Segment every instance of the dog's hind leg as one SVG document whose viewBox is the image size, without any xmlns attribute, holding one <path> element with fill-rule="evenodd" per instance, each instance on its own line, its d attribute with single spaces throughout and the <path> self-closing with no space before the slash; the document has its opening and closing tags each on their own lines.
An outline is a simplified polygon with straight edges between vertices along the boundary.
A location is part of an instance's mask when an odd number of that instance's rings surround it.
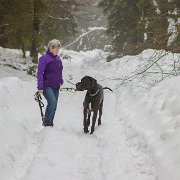
<svg viewBox="0 0 180 180">
<path fill-rule="evenodd" d="M 87 109 L 84 109 L 84 119 L 83 123 L 84 127 L 84 132 L 87 133 L 89 132 L 87 124 Z"/>
<path fill-rule="evenodd" d="M 103 106 L 103 100 L 100 105 L 99 114 L 98 122 L 98 126 L 101 125 L 101 119 Z"/>
<path fill-rule="evenodd" d="M 97 111 L 93 111 L 93 115 L 92 122 L 91 130 L 90 134 L 93 134 L 95 127 L 97 115 L 98 111 L 96 110 Z"/>
</svg>

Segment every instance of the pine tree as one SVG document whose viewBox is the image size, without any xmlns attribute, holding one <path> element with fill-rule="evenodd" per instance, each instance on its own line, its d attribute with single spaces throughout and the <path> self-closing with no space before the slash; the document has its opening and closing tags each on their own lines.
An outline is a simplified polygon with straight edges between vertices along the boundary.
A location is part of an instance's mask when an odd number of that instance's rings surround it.
<svg viewBox="0 0 180 180">
<path fill-rule="evenodd" d="M 33 57 L 33 62 L 36 63 L 38 62 L 38 50 L 41 45 L 43 41 L 42 36 L 40 32 L 40 24 L 43 18 L 45 18 L 46 15 L 47 7 L 42 1 L 43 0 L 33 0 L 32 3 L 32 38 L 31 45 L 30 56 Z"/>
<path fill-rule="evenodd" d="M 108 22 L 108 28 L 107 33 L 112 36 L 112 41 L 115 52 L 119 55 L 134 54 L 138 54 L 143 50 L 147 48 L 162 49 L 169 50 L 175 48 L 179 43 L 179 34 L 180 32 L 178 27 L 179 25 L 178 21 L 179 15 L 179 2 L 175 0 L 174 1 L 160 0 L 152 1 L 154 0 L 132 0 L 134 1 L 126 0 L 102 0 L 99 5 L 103 8 L 104 12 L 109 15 Z M 169 24 L 169 18 L 176 19 L 177 36 L 170 45 L 168 45 L 170 41 L 170 37 L 173 33 L 168 32 Z"/>
<path fill-rule="evenodd" d="M 8 24 L 5 22 L 6 11 L 4 7 L 5 5 L 5 0 L 0 0 L 0 45 L 3 47 L 7 47 L 7 35 L 6 33 Z"/>
<path fill-rule="evenodd" d="M 168 31 L 169 36 L 168 41 L 167 51 L 168 50 L 172 52 L 180 52 L 180 20 L 180 1 L 176 0 L 168 1 L 168 3 L 164 4 L 158 0 L 158 1 L 160 8 L 165 9 L 167 14 L 167 21 L 170 23 L 169 28 L 172 29 L 169 33 Z"/>
<path fill-rule="evenodd" d="M 22 1 L 24 0 L 5 0 L 2 7 L 3 10 L 6 14 L 3 19 L 4 21 L 8 26 L 5 33 L 7 38 L 7 45 L 6 47 L 22 49 L 24 58 L 25 56 L 25 51 L 30 49 L 30 45 L 32 40 L 32 34 L 33 30 L 32 23 L 32 1 L 30 0 Z"/>
<path fill-rule="evenodd" d="M 100 7 L 103 7 L 105 12 L 109 13 L 109 16 L 108 21 L 109 21 L 107 33 L 112 36 L 112 41 L 114 50 L 119 54 L 121 55 L 128 54 L 135 54 L 138 52 L 139 48 L 139 44 L 143 43 L 144 39 L 144 35 L 145 27 L 141 19 L 143 14 L 139 6 L 139 0 L 135 0 L 133 1 L 129 0 L 125 0 L 117 1 L 118 0 L 110 1 L 105 0 L 100 3 Z"/>
<path fill-rule="evenodd" d="M 50 0 L 52 1 L 44 0 L 34 0 L 33 19 L 33 34 L 31 52 L 32 57 L 33 55 L 34 62 L 37 62 L 37 53 L 38 49 L 39 51 L 43 50 L 43 46 L 47 44 L 49 40 L 56 38 L 61 40 L 61 42 L 66 41 L 66 38 L 75 34 L 75 32 L 76 24 L 74 20 L 73 11 L 76 11 L 79 4 L 74 0 L 63 1 L 59 0 Z"/>
<path fill-rule="evenodd" d="M 61 39 L 66 40 L 66 38 L 74 34 L 75 30 L 76 24 L 74 20 L 74 16 L 73 11 L 76 11 L 79 3 L 76 2 L 76 0 L 60 1 L 62 0 L 54 0 L 50 1 L 46 0 L 0 0 L 0 45 L 4 47 L 15 48 L 22 49 L 24 57 L 25 57 L 25 51 L 30 49 L 30 53 L 33 58 L 33 62 L 37 63 L 38 57 L 38 52 L 41 52 L 43 46 L 47 44 L 47 42 L 53 38 Z"/>
<path fill-rule="evenodd" d="M 74 35 L 76 32 L 76 25 L 74 17 L 74 12 L 77 11 L 80 4 L 77 0 L 71 0 L 65 1 L 57 0 L 53 0 L 51 1 L 46 1 L 45 5 L 46 4 L 48 8 L 48 14 L 42 23 L 42 33 L 45 38 L 45 40 L 44 38 L 45 44 L 50 40 L 53 38 L 61 39 L 59 40 L 62 42 L 67 42 L 68 37 L 70 36 L 74 36 Z"/>
</svg>

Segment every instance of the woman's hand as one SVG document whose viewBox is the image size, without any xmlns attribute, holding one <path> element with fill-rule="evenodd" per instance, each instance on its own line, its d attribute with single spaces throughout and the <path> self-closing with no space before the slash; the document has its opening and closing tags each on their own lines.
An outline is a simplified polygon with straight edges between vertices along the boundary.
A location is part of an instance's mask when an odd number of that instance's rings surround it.
<svg viewBox="0 0 180 180">
<path fill-rule="evenodd" d="M 37 92 L 40 94 L 41 93 L 43 93 L 43 90 L 38 90 Z"/>
</svg>

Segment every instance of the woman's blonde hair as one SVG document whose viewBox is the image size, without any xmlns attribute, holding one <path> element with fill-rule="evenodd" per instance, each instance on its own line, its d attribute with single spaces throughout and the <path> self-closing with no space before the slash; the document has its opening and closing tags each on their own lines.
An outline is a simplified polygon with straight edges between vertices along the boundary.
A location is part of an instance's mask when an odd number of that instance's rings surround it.
<svg viewBox="0 0 180 180">
<path fill-rule="evenodd" d="M 47 46 L 49 51 L 50 48 L 54 48 L 59 47 L 60 49 L 61 46 L 60 41 L 56 39 L 54 39 L 50 41 L 49 42 Z"/>
</svg>

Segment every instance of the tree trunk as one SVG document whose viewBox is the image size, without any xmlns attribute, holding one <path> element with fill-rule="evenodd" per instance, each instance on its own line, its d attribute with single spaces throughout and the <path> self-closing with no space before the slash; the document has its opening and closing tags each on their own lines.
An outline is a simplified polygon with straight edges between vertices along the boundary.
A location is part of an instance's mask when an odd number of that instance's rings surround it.
<svg viewBox="0 0 180 180">
<path fill-rule="evenodd" d="M 39 62 L 38 61 L 38 49 L 37 51 L 38 46 L 38 42 L 37 40 L 39 32 L 40 22 L 37 9 L 37 1 L 39 0 L 34 0 L 33 13 L 33 26 L 32 41 L 30 54 L 31 58 L 32 56 L 33 58 L 32 62 L 35 63 Z"/>
<path fill-rule="evenodd" d="M 3 9 L 1 10 L 0 11 L 0 46 L 5 47 L 7 47 L 8 41 L 6 33 L 7 33 L 6 30 L 6 28 L 7 24 L 5 24 L 4 19 L 5 13 Z"/>
</svg>

